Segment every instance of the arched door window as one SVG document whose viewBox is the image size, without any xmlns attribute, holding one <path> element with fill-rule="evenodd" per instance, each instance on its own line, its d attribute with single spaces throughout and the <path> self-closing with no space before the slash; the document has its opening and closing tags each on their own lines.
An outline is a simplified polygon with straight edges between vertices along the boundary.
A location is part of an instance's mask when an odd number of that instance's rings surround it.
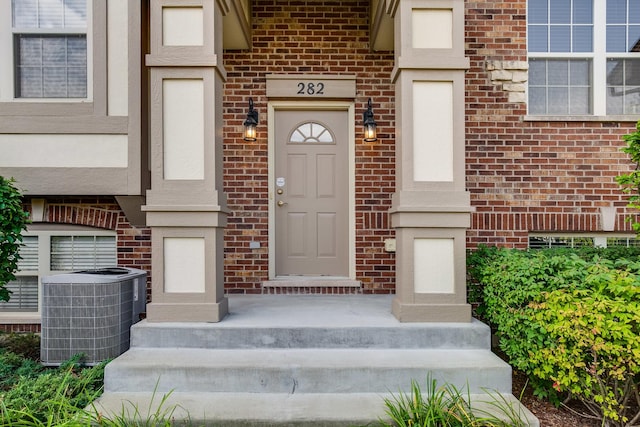
<svg viewBox="0 0 640 427">
<path fill-rule="evenodd" d="M 332 134 L 328 128 L 321 124 L 316 122 L 308 122 L 301 124 L 293 130 L 289 138 L 289 144 L 332 144 L 336 142 Z"/>
</svg>

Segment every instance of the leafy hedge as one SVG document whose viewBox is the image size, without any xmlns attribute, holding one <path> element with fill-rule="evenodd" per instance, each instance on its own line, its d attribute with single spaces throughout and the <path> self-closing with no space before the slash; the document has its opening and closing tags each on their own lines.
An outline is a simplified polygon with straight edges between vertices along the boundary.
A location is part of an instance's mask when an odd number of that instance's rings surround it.
<svg viewBox="0 0 640 427">
<path fill-rule="evenodd" d="M 628 426 L 636 424 L 640 418 L 640 251 L 634 248 L 524 251 L 510 249 L 480 248 L 468 256 L 468 272 L 475 285 L 474 295 L 479 299 L 478 311 L 497 330 L 500 346 L 513 366 L 529 375 L 537 395 L 558 401 L 567 396 L 576 398 L 584 403 L 590 415 L 602 419 L 604 424 L 610 426 Z"/>
<path fill-rule="evenodd" d="M 627 207 L 638 210 L 640 207 L 640 120 L 636 124 L 636 131 L 622 137 L 626 144 L 621 151 L 629 155 L 631 163 L 635 165 L 634 171 L 615 177 L 616 181 L 622 188 L 622 192 L 629 195 Z M 635 216 L 627 218 L 631 224 L 636 233 L 640 234 L 640 220 L 637 214 Z"/>
<path fill-rule="evenodd" d="M 0 301 L 8 301 L 11 293 L 6 287 L 7 283 L 15 279 L 14 274 L 18 267 L 19 255 L 19 250 L 22 243 L 22 237 L 21 233 L 26 229 L 29 214 L 23 210 L 22 205 L 21 195 L 19 191 L 14 185 L 14 180 L 0 177 Z"/>
</svg>

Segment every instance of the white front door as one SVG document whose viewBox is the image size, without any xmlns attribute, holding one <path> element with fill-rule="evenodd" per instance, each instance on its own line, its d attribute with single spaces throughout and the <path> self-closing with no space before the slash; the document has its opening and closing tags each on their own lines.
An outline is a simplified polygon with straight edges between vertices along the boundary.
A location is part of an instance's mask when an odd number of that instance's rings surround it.
<svg viewBox="0 0 640 427">
<path fill-rule="evenodd" d="M 275 198 L 275 276 L 349 276 L 349 153 L 348 112 L 344 110 L 310 110 L 275 110 L 274 130 L 275 164 L 271 191 Z"/>
</svg>

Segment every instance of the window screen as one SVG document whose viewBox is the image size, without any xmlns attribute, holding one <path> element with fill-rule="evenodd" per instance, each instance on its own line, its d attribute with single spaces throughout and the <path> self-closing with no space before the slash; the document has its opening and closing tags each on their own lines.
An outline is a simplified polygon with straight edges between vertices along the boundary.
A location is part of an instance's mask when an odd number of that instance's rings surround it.
<svg viewBox="0 0 640 427">
<path fill-rule="evenodd" d="M 25 312 L 38 312 L 38 275 L 35 276 L 17 276 L 16 280 L 9 282 L 6 286 L 8 290 L 12 292 L 8 302 L 4 301 L 0 302 L 0 311 Z"/>
<path fill-rule="evenodd" d="M 609 237 L 604 235 L 592 236 L 585 236 L 575 235 L 571 236 L 551 235 L 537 235 L 529 237 L 529 249 L 535 249 L 558 248 L 599 247 L 633 247 L 640 246 L 640 241 L 634 236 L 613 236 Z"/>
<path fill-rule="evenodd" d="M 527 42 L 529 62 L 529 113 L 537 115 L 627 115 L 640 113 L 640 0 L 527 0 Z"/>
<path fill-rule="evenodd" d="M 12 16 L 14 39 L 15 79 L 15 97 L 20 98 L 87 98 L 87 44 L 86 29 L 87 13 L 86 0 L 12 0 Z"/>
<path fill-rule="evenodd" d="M 117 258 L 115 237 L 111 236 L 51 236 L 51 253 L 50 258 L 52 271 L 67 271 L 111 267 L 117 265 Z"/>
<path fill-rule="evenodd" d="M 8 302 L 0 302 L 0 311 L 38 312 L 38 277 L 37 273 L 39 265 L 38 258 L 38 236 L 23 236 L 23 243 L 20 249 L 20 256 L 21 258 L 18 262 L 18 268 L 21 273 L 30 272 L 35 274 L 18 275 L 14 281 L 7 283 L 7 289 L 12 292 Z"/>
<path fill-rule="evenodd" d="M 95 234 L 89 231 L 70 231 L 63 233 L 48 230 L 36 231 L 32 230 L 24 237 L 20 252 L 21 258 L 18 263 L 18 270 L 15 280 L 6 285 L 12 292 L 9 302 L 0 302 L 0 311 L 6 319 L 10 313 L 26 312 L 39 313 L 39 285 L 41 277 L 64 272 L 117 266 L 117 251 L 115 234 L 101 231 Z"/>
<path fill-rule="evenodd" d="M 18 263 L 18 270 L 23 272 L 28 271 L 38 271 L 39 266 L 38 253 L 38 236 L 23 236 L 22 243 L 19 254 L 21 258 Z"/>
</svg>

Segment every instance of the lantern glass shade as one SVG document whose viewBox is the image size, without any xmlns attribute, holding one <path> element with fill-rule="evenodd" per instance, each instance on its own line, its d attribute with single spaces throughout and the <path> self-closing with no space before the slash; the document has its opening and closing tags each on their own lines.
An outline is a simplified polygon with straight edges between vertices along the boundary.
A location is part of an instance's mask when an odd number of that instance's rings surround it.
<svg viewBox="0 0 640 427">
<path fill-rule="evenodd" d="M 243 138 L 246 141 L 256 141 L 257 137 L 258 111 L 254 110 L 253 105 L 253 101 L 251 97 L 249 100 L 249 110 L 246 118 L 243 124 L 244 127 Z"/>
<path fill-rule="evenodd" d="M 364 142 L 373 142 L 377 140 L 376 123 L 374 119 L 374 115 L 372 109 L 372 101 L 369 97 L 367 104 L 367 110 L 363 114 Z"/>
<path fill-rule="evenodd" d="M 364 141 L 367 142 L 373 142 L 377 140 L 376 124 L 374 123 L 365 123 L 364 128 Z"/>
<path fill-rule="evenodd" d="M 247 141 L 256 141 L 257 137 L 257 128 L 256 124 L 252 123 L 249 123 L 249 124 L 245 122 L 244 127 L 244 140 Z"/>
</svg>

